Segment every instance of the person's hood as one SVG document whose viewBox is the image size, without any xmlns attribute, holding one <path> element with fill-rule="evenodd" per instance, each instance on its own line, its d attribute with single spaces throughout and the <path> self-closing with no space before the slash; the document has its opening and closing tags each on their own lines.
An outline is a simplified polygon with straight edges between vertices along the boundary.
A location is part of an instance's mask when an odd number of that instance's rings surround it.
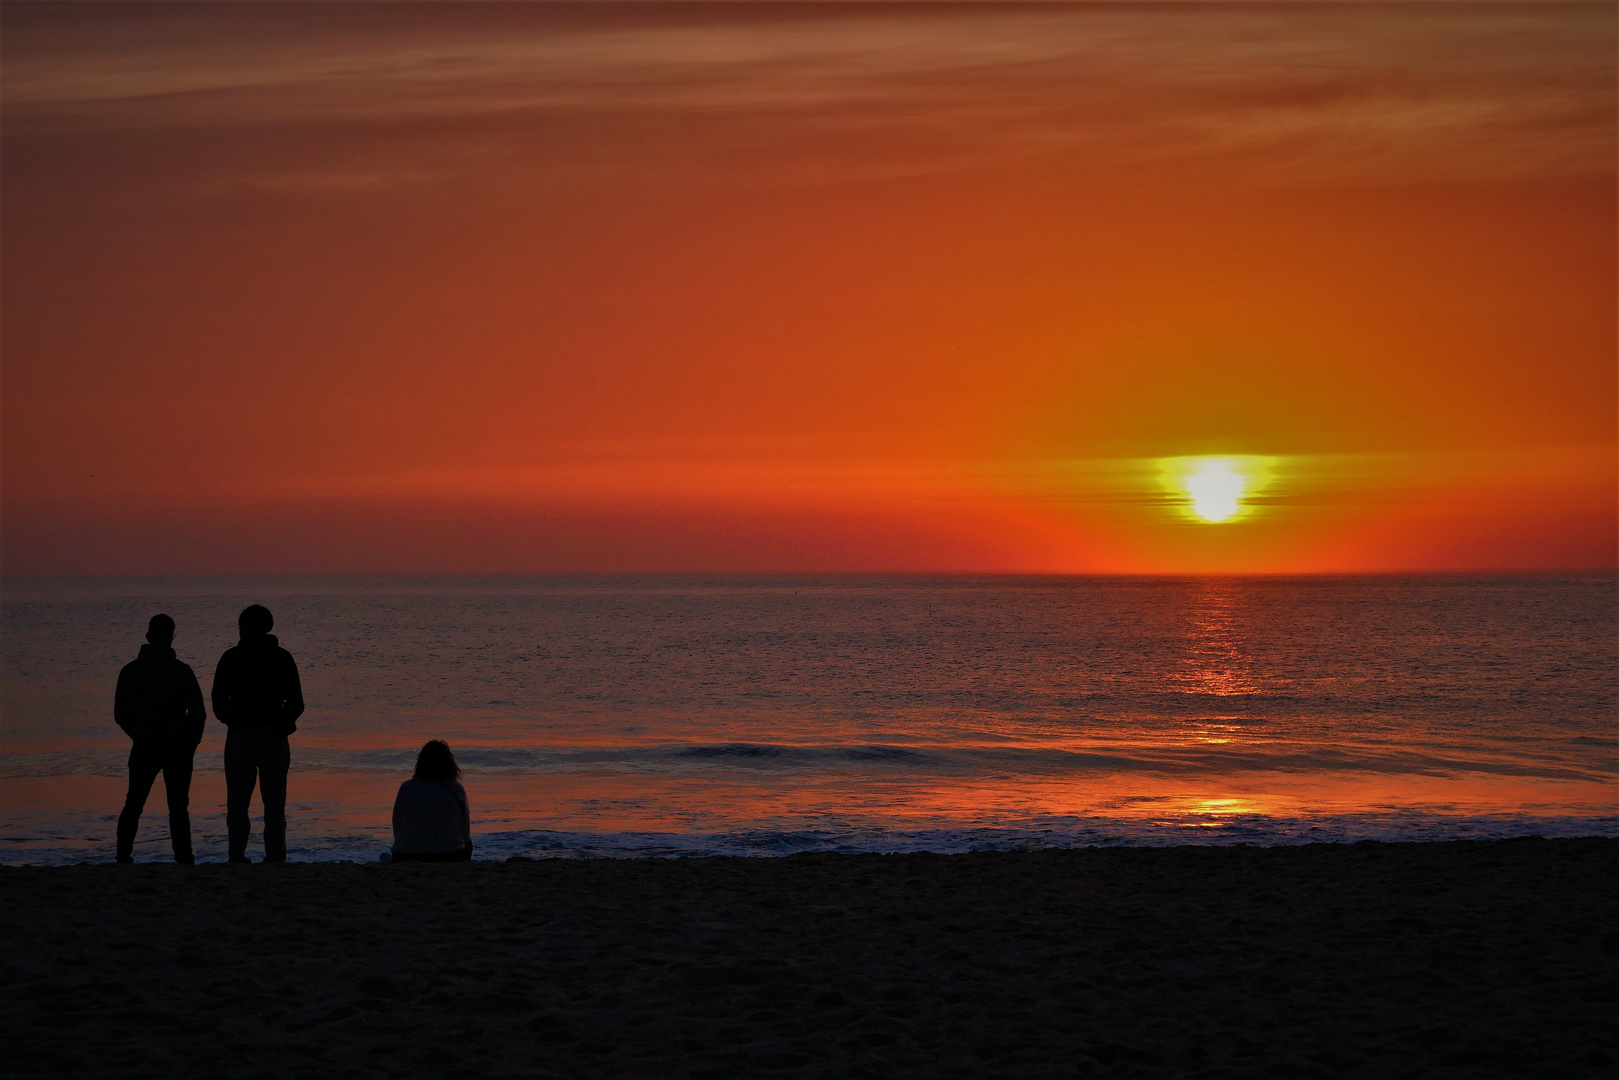
<svg viewBox="0 0 1619 1080">
<path fill-rule="evenodd" d="M 140 647 L 139 658 L 143 660 L 156 659 L 174 659 L 176 655 L 174 648 L 167 646 L 160 646 L 147 642 Z"/>
<path fill-rule="evenodd" d="M 272 632 L 258 635 L 244 636 L 240 638 L 239 645 L 250 648 L 278 647 L 278 639 Z"/>
</svg>

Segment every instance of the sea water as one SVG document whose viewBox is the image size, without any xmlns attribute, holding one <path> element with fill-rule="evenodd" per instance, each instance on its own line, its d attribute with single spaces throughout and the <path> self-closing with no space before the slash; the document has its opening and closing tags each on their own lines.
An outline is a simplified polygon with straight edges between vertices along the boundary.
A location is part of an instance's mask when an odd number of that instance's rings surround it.
<svg viewBox="0 0 1619 1080">
<path fill-rule="evenodd" d="M 308 708 L 292 738 L 288 844 L 292 859 L 374 859 L 389 846 L 392 798 L 425 739 L 446 738 L 464 768 L 478 857 L 957 850 L 1065 845 L 1389 840 L 1520 835 L 1619 835 L 1619 588 L 1613 576 L 1184 578 L 946 577 L 388 577 L 5 580 L 0 658 L 0 861 L 38 863 L 110 859 L 129 743 L 110 716 L 117 669 L 136 655 L 149 616 L 163 610 L 178 621 L 177 654 L 197 671 L 205 696 L 242 606 L 265 603 L 300 670 Z M 200 859 L 224 857 L 222 729 L 210 716 L 192 788 L 192 822 Z M 162 779 L 147 804 L 136 858 L 169 857 Z"/>
</svg>

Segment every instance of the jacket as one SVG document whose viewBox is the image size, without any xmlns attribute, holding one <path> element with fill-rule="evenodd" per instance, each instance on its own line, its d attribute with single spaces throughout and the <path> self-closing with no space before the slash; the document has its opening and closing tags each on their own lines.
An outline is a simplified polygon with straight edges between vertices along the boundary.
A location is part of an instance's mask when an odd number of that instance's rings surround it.
<svg viewBox="0 0 1619 1080">
<path fill-rule="evenodd" d="M 138 657 L 120 670 L 115 693 L 114 716 L 116 723 L 136 742 L 155 741 L 177 742 L 195 747 L 201 741 L 206 717 L 200 686 L 192 668 L 177 659 L 173 648 L 149 644 L 142 645 Z"/>
<path fill-rule="evenodd" d="M 421 781 L 411 778 L 402 784 L 397 795 L 392 818 L 394 838 L 393 851 L 414 854 L 434 854 L 465 850 L 472 848 L 469 808 L 465 788 L 457 781 Z"/>
<path fill-rule="evenodd" d="M 305 709 L 297 667 L 290 653 L 279 645 L 274 634 L 247 636 L 223 654 L 216 669 L 211 694 L 215 717 L 231 729 L 271 728 L 279 734 L 288 735 L 296 730 L 296 721 Z"/>
</svg>

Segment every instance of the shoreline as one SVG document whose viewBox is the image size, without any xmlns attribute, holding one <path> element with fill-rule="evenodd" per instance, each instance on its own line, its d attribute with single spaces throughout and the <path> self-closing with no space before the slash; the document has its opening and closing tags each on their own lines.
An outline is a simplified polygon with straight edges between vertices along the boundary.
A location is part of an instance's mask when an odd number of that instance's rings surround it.
<svg viewBox="0 0 1619 1080">
<path fill-rule="evenodd" d="M 1123 847 L 937 855 L 809 854 L 781 858 L 559 859 L 443 865 L 348 864 L 0 867 L 0 920 L 8 939 L 1 1015 L 10 1075 L 148 1075 L 405 1076 L 430 1060 L 465 1076 L 1238 1076 L 1270 1071 L 1296 1076 L 1606 1075 L 1619 1058 L 1613 1027 L 1619 936 L 1610 923 L 1619 838 L 1332 845 Z"/>
<path fill-rule="evenodd" d="M 1286 781 L 1302 792 L 1284 797 L 1281 777 L 1241 775 L 1205 790 L 1223 797 L 1207 800 L 1187 783 L 1127 810 L 1129 791 L 1145 789 L 1134 773 L 1108 781 L 1089 775 L 1048 791 L 1040 778 L 1007 777 L 948 789 L 934 777 L 904 786 L 892 781 L 876 796 L 847 776 L 832 791 L 798 773 L 776 778 L 765 772 L 705 776 L 700 791 L 687 778 L 661 779 L 638 773 L 545 775 L 466 772 L 472 804 L 475 860 L 513 857 L 621 858 L 932 852 L 940 854 L 1124 846 L 1190 846 L 1335 844 L 1619 836 L 1611 783 L 1490 785 L 1486 791 L 1432 778 L 1400 791 L 1399 809 L 1369 807 L 1371 796 L 1323 807 L 1324 797 L 1345 793 L 1333 774 Z M 77 777 L 68 785 L 55 777 L 0 777 L 0 801 L 10 812 L 0 824 L 0 865 L 72 865 L 113 859 L 112 817 L 123 800 L 124 776 Z M 379 771 L 297 770 L 290 786 L 289 845 L 294 860 L 374 862 L 392 843 L 390 816 L 400 774 Z M 218 769 L 195 773 L 191 794 L 192 838 L 199 861 L 225 861 L 224 780 Z M 155 784 L 136 838 L 136 861 L 166 861 L 169 848 L 161 782 Z M 966 819 L 945 802 L 946 795 L 1000 808 Z M 1095 805 L 1047 812 L 1083 786 Z M 1461 801 L 1470 794 L 1475 805 L 1490 797 L 1505 805 L 1484 813 Z M 261 853 L 259 824 L 249 854 Z"/>
<path fill-rule="evenodd" d="M 508 830 L 474 834 L 473 862 L 490 865 L 513 862 L 692 859 L 778 859 L 804 855 L 930 855 L 947 856 L 1120 849 L 1344 847 L 1365 843 L 1394 845 L 1531 840 L 1619 840 L 1619 817 L 1465 817 L 1406 813 L 1279 821 L 1271 816 L 1195 822 L 1082 818 L 1062 827 L 892 828 L 776 828 L 710 833 L 623 831 Z M 44 869 L 105 865 L 114 861 L 110 841 L 98 839 L 67 847 L 29 847 L 18 841 L 0 852 L 0 867 Z M 386 863 L 390 837 L 378 827 L 375 838 L 336 837 L 317 849 L 293 839 L 288 861 L 300 865 L 372 865 Z M 225 865 L 226 838 L 222 828 L 193 828 L 198 865 Z M 134 855 L 137 865 L 173 864 L 167 832 L 137 838 Z M 257 842 L 249 848 L 249 857 L 257 863 L 263 851 Z"/>
</svg>

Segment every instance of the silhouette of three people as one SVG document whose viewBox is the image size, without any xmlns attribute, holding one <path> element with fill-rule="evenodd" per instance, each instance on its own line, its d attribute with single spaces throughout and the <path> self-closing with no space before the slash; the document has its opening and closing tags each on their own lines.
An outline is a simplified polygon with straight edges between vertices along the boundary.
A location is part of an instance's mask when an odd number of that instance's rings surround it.
<svg viewBox="0 0 1619 1080">
<path fill-rule="evenodd" d="M 263 806 L 265 863 L 286 861 L 286 793 L 290 762 L 289 738 L 305 708 L 297 665 L 272 633 L 273 615 L 256 603 L 243 610 L 238 619 L 240 642 L 223 653 L 215 672 L 211 696 L 215 717 L 228 728 L 224 751 L 229 862 L 246 864 L 250 830 L 249 807 L 256 786 Z M 156 614 L 149 621 L 146 646 L 119 672 L 114 705 L 115 722 L 132 738 L 127 796 L 117 824 L 116 860 L 131 863 L 140 817 L 158 773 L 164 776 L 175 861 L 193 864 L 188 797 L 195 754 L 207 719 L 200 687 L 192 668 L 177 659 L 173 644 L 176 622 L 166 614 Z M 393 861 L 469 861 L 473 852 L 469 805 L 456 758 L 445 741 L 434 739 L 422 746 L 412 778 L 400 786 L 393 813 Z"/>
<path fill-rule="evenodd" d="M 243 610 L 238 621 L 241 641 L 223 654 L 216 669 L 211 694 L 215 717 L 228 728 L 224 753 L 230 862 L 245 863 L 250 830 L 249 808 L 255 787 L 259 788 L 264 814 L 265 862 L 286 861 L 286 790 L 290 761 L 289 738 L 305 708 L 297 666 L 272 633 L 273 615 L 257 603 Z M 131 738 L 128 793 L 117 825 L 116 860 L 131 863 L 139 820 L 158 772 L 164 775 L 175 861 L 194 863 L 189 820 L 189 791 L 195 754 L 207 720 L 200 688 L 192 668 L 178 660 L 172 646 L 176 624 L 168 614 L 153 615 L 139 656 L 120 671 L 115 695 L 114 720 Z"/>
</svg>

